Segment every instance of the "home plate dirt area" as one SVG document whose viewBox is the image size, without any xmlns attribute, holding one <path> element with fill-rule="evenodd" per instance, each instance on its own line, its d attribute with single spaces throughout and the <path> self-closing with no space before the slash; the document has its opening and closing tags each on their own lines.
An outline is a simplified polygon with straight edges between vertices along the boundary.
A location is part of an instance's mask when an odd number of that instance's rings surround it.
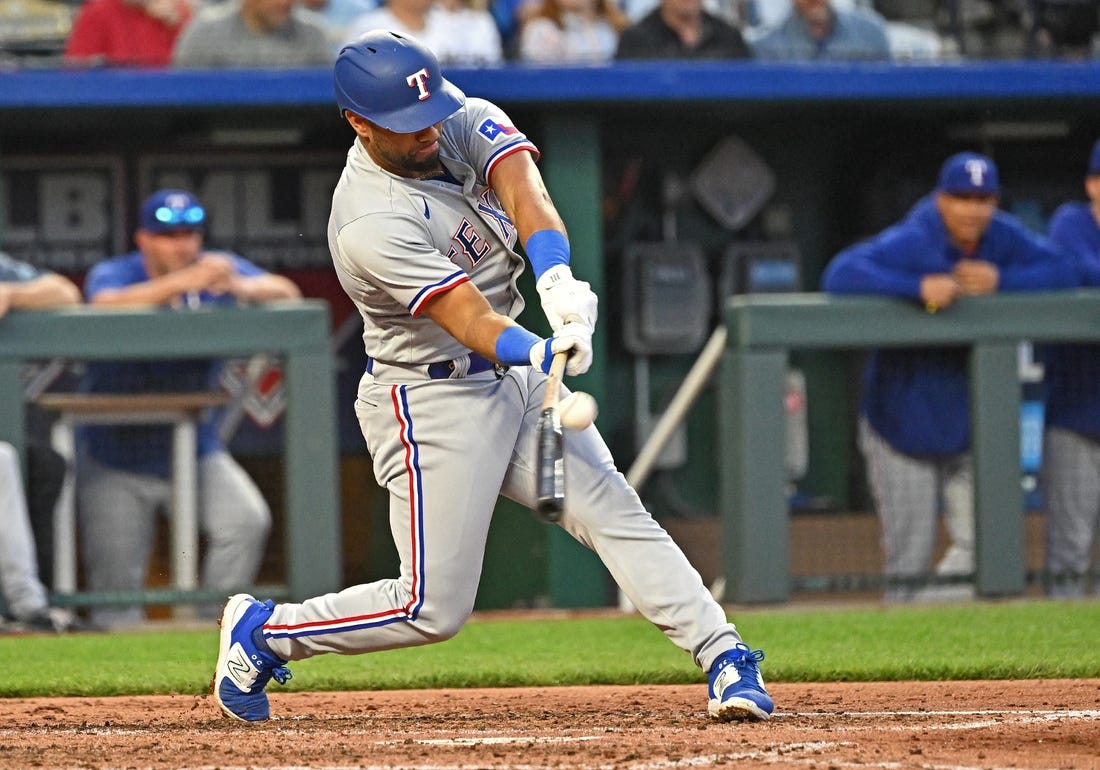
<svg viewBox="0 0 1100 770">
<path fill-rule="evenodd" d="M 272 693 L 273 720 L 253 726 L 221 718 L 210 696 L 177 696 L 102 698 L 0 699 L 0 767 L 9 770 L 138 768 L 204 770 L 286 770 L 351 768 L 417 770 L 576 768 L 622 768 L 645 770 L 672 768 L 746 767 L 838 769 L 845 768 L 928 768 L 938 770 L 1017 768 L 1037 770 L 1100 769 L 1100 679 L 1069 680 L 800 684 L 774 684 L 769 687 L 778 705 L 773 719 L 762 723 L 714 723 L 705 715 L 705 686 L 625 686 L 322 693 Z"/>
</svg>

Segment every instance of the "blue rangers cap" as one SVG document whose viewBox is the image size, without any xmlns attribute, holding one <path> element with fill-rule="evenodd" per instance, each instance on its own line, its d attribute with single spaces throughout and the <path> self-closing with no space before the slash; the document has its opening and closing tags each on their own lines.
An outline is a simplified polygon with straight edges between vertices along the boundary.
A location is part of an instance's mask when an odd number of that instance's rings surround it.
<svg viewBox="0 0 1100 770">
<path fill-rule="evenodd" d="M 965 196 L 997 196 L 1000 192 L 998 168 L 990 157 L 976 153 L 964 152 L 953 155 L 945 161 L 940 171 L 937 187 L 939 191 L 952 195 Z"/>
<path fill-rule="evenodd" d="M 1089 160 L 1087 175 L 1092 176 L 1100 175 L 1100 140 L 1098 140 L 1093 145 Z"/>
<path fill-rule="evenodd" d="M 161 189 L 149 196 L 142 205 L 140 217 L 140 228 L 153 233 L 162 233 L 183 230 L 202 230 L 206 222 L 206 212 L 197 198 L 187 191 L 175 189 Z"/>
</svg>

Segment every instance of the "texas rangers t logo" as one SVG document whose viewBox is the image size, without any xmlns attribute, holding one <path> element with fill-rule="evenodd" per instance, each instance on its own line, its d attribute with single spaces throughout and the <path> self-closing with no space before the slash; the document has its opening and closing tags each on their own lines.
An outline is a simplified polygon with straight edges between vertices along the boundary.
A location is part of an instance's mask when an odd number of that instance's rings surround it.
<svg viewBox="0 0 1100 770">
<path fill-rule="evenodd" d="M 418 97 L 419 101 L 423 101 L 429 98 L 431 95 L 426 86 L 426 82 L 429 77 L 429 73 L 426 68 L 422 68 L 407 77 L 406 81 L 409 87 L 413 87 L 418 89 L 419 93 Z"/>
<path fill-rule="evenodd" d="M 971 184 L 979 188 L 983 186 L 985 175 L 987 171 L 985 162 L 977 159 L 971 159 L 965 163 L 965 170 L 969 175 L 971 180 Z"/>
</svg>

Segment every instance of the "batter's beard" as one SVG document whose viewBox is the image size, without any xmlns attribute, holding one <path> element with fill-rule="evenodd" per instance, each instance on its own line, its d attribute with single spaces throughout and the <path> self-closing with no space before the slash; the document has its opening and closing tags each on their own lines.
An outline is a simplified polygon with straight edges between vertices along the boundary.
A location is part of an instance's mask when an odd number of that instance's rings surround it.
<svg viewBox="0 0 1100 770">
<path fill-rule="evenodd" d="M 421 161 L 417 161 L 411 157 L 407 158 L 404 167 L 417 178 L 425 178 L 437 175 L 443 172 L 443 168 L 440 159 L 440 154 L 438 148 L 431 156 Z"/>
<path fill-rule="evenodd" d="M 387 151 L 389 148 L 381 147 L 376 143 L 366 145 L 368 152 L 378 165 L 390 172 L 410 179 L 426 179 L 443 173 L 443 169 L 438 148 L 430 155 L 420 160 L 415 159 L 415 152 L 401 155 Z"/>
</svg>

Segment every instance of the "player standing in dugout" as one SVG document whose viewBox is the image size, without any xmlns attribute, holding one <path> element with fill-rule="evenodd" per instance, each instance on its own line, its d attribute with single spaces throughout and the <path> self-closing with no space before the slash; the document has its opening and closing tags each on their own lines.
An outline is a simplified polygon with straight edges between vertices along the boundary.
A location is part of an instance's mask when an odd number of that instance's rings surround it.
<svg viewBox="0 0 1100 770">
<path fill-rule="evenodd" d="M 412 38 L 376 29 L 341 50 L 334 69 L 337 104 L 357 136 L 334 194 L 328 234 L 337 277 L 363 317 L 367 363 L 355 407 L 379 483 L 390 492 L 390 525 L 400 558 L 400 576 L 293 603 L 260 602 L 246 593 L 231 596 L 222 613 L 219 653 L 212 689 L 222 712 L 236 719 L 261 722 L 270 716 L 266 685 L 290 678 L 286 663 L 323 653 L 358 654 L 444 641 L 458 632 L 473 610 L 491 517 L 499 494 L 532 508 L 536 498 L 535 439 L 550 359 L 555 352 L 568 352 L 567 375 L 583 374 L 591 363 L 597 299 L 588 284 L 571 276 L 567 234 L 536 167 L 537 149 L 497 105 L 467 96 L 442 77 L 435 54 Z M 559 526 L 599 556 L 632 604 L 709 675 L 709 715 L 719 720 L 766 720 L 774 709 L 757 665 L 765 654 L 746 645 L 678 546 L 651 516 L 619 471 L 594 425 L 565 437 L 566 498 Z M 553 336 L 544 340 L 514 321 L 525 305 L 516 285 L 525 263 L 512 247 L 523 244 Z"/>
</svg>

